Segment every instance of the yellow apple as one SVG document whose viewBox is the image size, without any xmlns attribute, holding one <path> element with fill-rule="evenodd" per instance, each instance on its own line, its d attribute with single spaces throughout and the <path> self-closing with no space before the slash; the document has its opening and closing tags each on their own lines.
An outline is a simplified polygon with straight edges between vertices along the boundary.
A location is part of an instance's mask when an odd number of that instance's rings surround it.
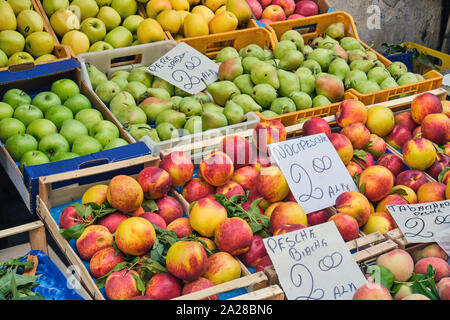
<svg viewBox="0 0 450 320">
<path fill-rule="evenodd" d="M 53 52 L 54 46 L 54 40 L 52 36 L 48 33 L 43 31 L 38 31 L 40 32 L 35 32 L 26 37 L 25 42 L 25 47 L 27 52 L 28 52 L 35 58 L 39 57 L 43 55 L 49 54 Z"/>
<path fill-rule="evenodd" d="M 44 27 L 43 20 L 39 14 L 36 11 L 27 9 L 20 12 L 17 18 L 17 29 L 25 38 L 29 35 L 34 32 L 42 31 Z"/>
<path fill-rule="evenodd" d="M 67 9 L 59 9 L 54 12 L 50 18 L 50 23 L 52 27 L 55 32 L 59 37 L 63 37 L 66 33 L 72 30 L 80 30 L 80 22 L 76 15 L 71 11 Z"/>
<path fill-rule="evenodd" d="M 61 42 L 63 45 L 67 45 L 70 46 L 74 54 L 77 55 L 81 53 L 88 52 L 90 44 L 88 38 L 85 34 L 81 32 L 76 30 L 74 30 L 67 32 L 63 37 Z"/>
</svg>

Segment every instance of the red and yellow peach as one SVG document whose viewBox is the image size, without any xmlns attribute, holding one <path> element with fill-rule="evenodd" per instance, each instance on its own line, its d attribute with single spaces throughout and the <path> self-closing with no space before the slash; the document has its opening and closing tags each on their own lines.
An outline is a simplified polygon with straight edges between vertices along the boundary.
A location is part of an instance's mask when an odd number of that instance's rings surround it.
<svg viewBox="0 0 450 320">
<path fill-rule="evenodd" d="M 118 227 L 115 234 L 115 239 L 117 247 L 124 253 L 131 255 L 142 255 L 148 252 L 152 247 L 156 237 L 155 230 L 151 222 L 144 218 L 140 217 L 130 217 L 130 218 L 122 222 Z"/>
</svg>

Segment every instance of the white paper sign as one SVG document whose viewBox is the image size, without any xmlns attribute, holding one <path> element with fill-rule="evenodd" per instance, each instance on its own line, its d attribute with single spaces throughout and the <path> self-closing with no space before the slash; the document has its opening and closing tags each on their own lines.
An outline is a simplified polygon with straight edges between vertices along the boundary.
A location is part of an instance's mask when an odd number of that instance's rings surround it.
<svg viewBox="0 0 450 320">
<path fill-rule="evenodd" d="M 191 94 L 195 94 L 205 89 L 207 85 L 217 80 L 219 67 L 216 63 L 201 53 L 185 43 L 180 43 L 151 65 L 147 67 L 148 72 L 158 77 Z"/>
<path fill-rule="evenodd" d="M 449 257 L 448 261 L 450 264 L 450 228 L 448 228 L 444 230 L 436 233 L 435 236 L 436 243 L 446 252 Z"/>
<path fill-rule="evenodd" d="M 401 205 L 387 205 L 386 207 L 396 222 L 408 242 L 413 243 L 436 242 L 435 238 L 436 234 L 447 229 L 450 229 L 450 200 L 444 200 L 444 201 L 425 203 Z"/>
<path fill-rule="evenodd" d="M 362 272 L 351 255 L 346 245 L 338 231 L 334 222 L 328 222 L 322 224 L 276 236 L 263 239 L 264 244 L 279 277 L 280 284 L 289 300 L 351 300 L 356 290 L 367 282 Z"/>
<path fill-rule="evenodd" d="M 358 189 L 349 173 L 329 139 L 324 133 L 308 136 L 268 145 L 271 156 L 273 156 L 283 173 L 296 200 L 302 207 L 306 213 L 310 213 L 335 205 L 336 198 L 341 194 L 347 191 L 358 191 Z"/>
</svg>

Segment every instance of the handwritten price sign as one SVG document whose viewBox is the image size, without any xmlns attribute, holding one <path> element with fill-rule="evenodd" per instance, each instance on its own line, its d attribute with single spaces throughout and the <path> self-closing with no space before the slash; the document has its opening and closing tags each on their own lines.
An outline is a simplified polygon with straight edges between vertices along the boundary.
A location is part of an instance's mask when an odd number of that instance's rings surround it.
<svg viewBox="0 0 450 320">
<path fill-rule="evenodd" d="M 445 230 L 450 230 L 450 200 L 445 200 L 443 201 L 417 204 L 399 205 L 390 205 L 386 206 L 392 216 L 403 233 L 408 242 L 412 243 L 435 242 L 436 235 Z"/>
<path fill-rule="evenodd" d="M 290 188 L 296 200 L 303 208 L 308 213 L 323 209 L 335 205 L 336 198 L 342 193 L 348 191 L 358 191 L 356 185 L 332 144 L 324 133 L 290 140 L 274 144 L 269 145 L 270 154 L 274 157 L 281 170 L 282 170 Z"/>
<path fill-rule="evenodd" d="M 284 291 L 289 300 L 351 300 L 355 291 L 367 281 L 360 270 L 339 233 L 333 221 L 322 224 L 291 232 L 277 236 L 263 239 L 267 251 L 273 263 Z"/>
<path fill-rule="evenodd" d="M 205 89 L 207 84 L 214 82 L 218 79 L 218 70 L 219 68 L 217 64 L 195 49 L 184 43 L 180 43 L 175 47 L 147 68 L 148 72 L 167 81 L 177 87 L 191 94 L 195 94 Z"/>
</svg>

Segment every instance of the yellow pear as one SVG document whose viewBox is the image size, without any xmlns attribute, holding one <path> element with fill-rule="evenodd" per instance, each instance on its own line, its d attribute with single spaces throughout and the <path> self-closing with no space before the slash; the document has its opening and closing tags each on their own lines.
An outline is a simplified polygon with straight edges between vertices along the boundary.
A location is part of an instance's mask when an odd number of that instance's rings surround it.
<svg viewBox="0 0 450 320">
<path fill-rule="evenodd" d="M 202 5 L 206 6 L 214 12 L 220 7 L 226 4 L 227 0 L 201 0 Z"/>
<path fill-rule="evenodd" d="M 226 5 L 224 5 L 222 6 L 215 11 L 215 15 L 216 15 L 225 11 L 226 11 Z"/>
<path fill-rule="evenodd" d="M 237 17 L 239 26 L 240 25 L 246 25 L 251 18 L 252 17 L 252 13 L 251 9 L 246 0 L 226 0 L 226 4 L 227 10 L 231 12 Z"/>
<path fill-rule="evenodd" d="M 212 18 L 214 18 L 215 15 L 213 11 L 207 7 L 202 5 L 198 5 L 193 8 L 191 12 L 193 13 L 197 13 L 203 16 L 207 23 L 209 23 Z"/>
<path fill-rule="evenodd" d="M 64 35 L 62 39 L 61 44 L 70 46 L 74 54 L 77 55 L 81 53 L 88 52 L 90 44 L 87 35 L 86 35 L 80 31 L 75 30 L 71 30 Z"/>
<path fill-rule="evenodd" d="M 164 32 L 160 24 L 154 19 L 150 18 L 147 18 L 139 24 L 137 31 L 138 40 L 140 44 L 143 44 L 151 42 L 160 41 L 164 40 L 165 37 Z"/>
<path fill-rule="evenodd" d="M 106 29 L 107 33 L 108 32 L 119 26 L 121 23 L 121 17 L 117 11 L 111 7 L 107 6 L 102 6 L 104 7 L 101 7 L 96 17 L 104 22 Z"/>
<path fill-rule="evenodd" d="M 224 11 L 224 12 L 217 14 L 209 23 L 209 29 L 211 34 L 212 34 L 231 31 L 236 30 L 236 29 L 238 25 L 238 20 L 236 16 L 232 13 L 228 11 Z"/>
<path fill-rule="evenodd" d="M 184 27 L 183 29 L 185 37 L 193 37 L 197 36 L 208 35 L 209 34 L 209 30 L 208 25 L 205 20 L 200 14 L 196 13 L 191 13 L 185 17 L 184 23 Z"/>
<path fill-rule="evenodd" d="M 17 17 L 17 29 L 20 33 L 26 37 L 34 32 L 43 31 L 44 26 L 42 17 L 35 11 L 27 9 L 22 11 L 21 11 Z"/>
<path fill-rule="evenodd" d="M 189 11 L 190 7 L 188 0 L 169 0 L 172 7 L 172 9 L 177 10 L 185 10 Z"/>
<path fill-rule="evenodd" d="M 17 24 L 16 17 L 12 8 L 8 2 L 6 1 L 0 1 L 0 31 L 7 30 L 16 30 L 17 26 Z"/>
<path fill-rule="evenodd" d="M 181 26 L 181 16 L 179 12 L 175 10 L 171 9 L 172 10 L 164 10 L 160 13 L 158 15 L 156 19 L 157 21 L 161 26 L 164 31 L 168 31 L 172 34 L 177 34 Z"/>
<path fill-rule="evenodd" d="M 155 19 L 160 12 L 164 10 L 168 10 L 172 9 L 171 1 L 167 0 L 151 0 L 147 3 L 146 7 L 146 11 L 148 18 L 150 18 Z"/>
<path fill-rule="evenodd" d="M 72 11 L 65 9 L 59 9 L 54 12 L 50 18 L 50 22 L 53 29 L 58 36 L 62 37 L 66 33 L 72 30 L 80 30 L 80 22 L 77 17 Z"/>
</svg>

